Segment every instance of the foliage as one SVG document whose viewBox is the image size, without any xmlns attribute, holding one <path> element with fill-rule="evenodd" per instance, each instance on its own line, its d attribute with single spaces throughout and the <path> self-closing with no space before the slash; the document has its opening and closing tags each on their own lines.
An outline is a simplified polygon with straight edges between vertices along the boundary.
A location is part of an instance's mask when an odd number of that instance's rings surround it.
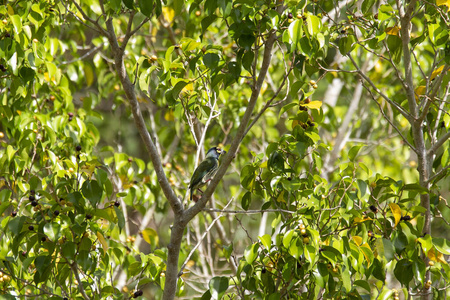
<svg viewBox="0 0 450 300">
<path fill-rule="evenodd" d="M 343 299 L 398 298 L 400 290 L 406 297 L 416 296 L 440 299 L 449 296 L 449 228 L 450 208 L 446 200 L 449 195 L 449 67 L 450 63 L 448 2 L 388 2 L 381 4 L 371 0 L 336 3 L 328 1 L 165 1 L 5 1 L 0 7 L 0 225 L 0 294 L 8 300 L 26 296 L 53 299 L 154 298 L 180 296 L 207 299 Z M 229 169 L 215 193 L 208 203 L 186 203 L 189 178 L 205 148 L 219 144 L 230 152 L 221 163 Z M 188 207 L 203 211 L 186 225 Z M 183 201 L 185 208 L 179 209 L 170 192 Z M 138 123 L 143 114 L 145 123 L 143 129 Z"/>
</svg>

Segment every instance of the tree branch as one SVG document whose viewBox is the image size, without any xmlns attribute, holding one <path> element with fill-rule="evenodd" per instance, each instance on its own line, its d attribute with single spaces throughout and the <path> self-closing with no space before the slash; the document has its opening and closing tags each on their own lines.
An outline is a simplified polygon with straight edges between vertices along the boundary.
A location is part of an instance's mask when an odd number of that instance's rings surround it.
<svg viewBox="0 0 450 300">
<path fill-rule="evenodd" d="M 256 83 L 253 87 L 251 96 L 246 110 L 236 134 L 235 138 L 233 140 L 229 151 L 225 156 L 215 176 L 199 201 L 193 206 L 185 211 L 184 215 L 186 224 L 190 220 L 204 208 L 218 184 L 222 178 L 235 155 L 240 144 L 245 134 L 247 126 L 249 122 L 257 101 L 259 94 L 270 64 L 273 46 L 276 40 L 276 32 L 272 30 L 266 41 L 262 64 Z"/>
<path fill-rule="evenodd" d="M 116 70 L 118 74 L 127 98 L 130 104 L 133 115 L 133 119 L 150 157 L 161 188 L 170 205 L 176 216 L 181 216 L 183 209 L 181 202 L 177 197 L 170 185 L 165 174 L 157 149 L 147 129 L 145 121 L 142 115 L 142 111 L 138 102 L 134 88 L 126 71 L 124 60 L 124 44 L 120 47 L 117 40 L 111 18 L 106 21 L 109 39 L 114 57 Z"/>
</svg>

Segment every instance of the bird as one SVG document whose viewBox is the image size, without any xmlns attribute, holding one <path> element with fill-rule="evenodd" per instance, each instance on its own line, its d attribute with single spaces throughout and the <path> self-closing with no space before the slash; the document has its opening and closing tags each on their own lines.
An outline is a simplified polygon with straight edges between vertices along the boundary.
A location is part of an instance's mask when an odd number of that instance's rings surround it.
<svg viewBox="0 0 450 300">
<path fill-rule="evenodd" d="M 202 187 L 213 178 L 217 171 L 219 166 L 219 159 L 220 155 L 225 154 L 225 151 L 218 147 L 214 147 L 209 149 L 204 160 L 201 162 L 195 170 L 191 178 L 189 186 L 190 192 L 190 200 L 193 201 L 193 195 L 195 190 L 198 190 L 203 193 L 200 189 Z"/>
</svg>

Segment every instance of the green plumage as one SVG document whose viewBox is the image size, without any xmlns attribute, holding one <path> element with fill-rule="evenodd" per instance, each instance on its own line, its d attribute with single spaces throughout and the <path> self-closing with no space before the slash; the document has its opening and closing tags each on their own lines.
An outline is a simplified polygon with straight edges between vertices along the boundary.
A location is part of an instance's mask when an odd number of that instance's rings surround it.
<svg viewBox="0 0 450 300">
<path fill-rule="evenodd" d="M 199 165 L 195 170 L 193 174 L 189 185 L 190 193 L 190 201 L 193 197 L 194 191 L 206 185 L 206 183 L 212 179 L 216 173 L 218 169 L 219 165 L 219 160 L 220 155 L 226 153 L 226 152 L 217 147 L 209 149 L 205 158 Z"/>
</svg>

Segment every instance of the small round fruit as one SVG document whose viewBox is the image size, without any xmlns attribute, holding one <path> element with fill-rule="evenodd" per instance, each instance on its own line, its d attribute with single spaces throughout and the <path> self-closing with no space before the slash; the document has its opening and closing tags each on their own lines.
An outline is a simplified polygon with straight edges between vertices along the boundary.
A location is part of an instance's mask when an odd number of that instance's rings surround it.
<svg viewBox="0 0 450 300">
<path fill-rule="evenodd" d="M 433 263 L 435 262 L 430 260 L 428 263 L 429 266 L 434 266 L 435 263 Z"/>
<path fill-rule="evenodd" d="M 131 162 L 134 160 L 132 158 L 128 158 L 128 162 L 132 163 Z"/>
<path fill-rule="evenodd" d="M 119 207 L 120 206 L 120 202 L 119 201 L 115 201 L 114 204 L 114 206 Z"/>
<path fill-rule="evenodd" d="M 42 243 L 43 242 L 47 241 L 47 236 L 46 238 L 45 236 L 41 238 Z"/>
<path fill-rule="evenodd" d="M 306 98 L 304 101 L 305 104 L 309 104 L 311 101 L 311 99 L 310 98 Z"/>
<path fill-rule="evenodd" d="M 291 19 L 293 18 L 293 15 L 290 11 L 288 14 L 288 18 Z"/>
<path fill-rule="evenodd" d="M 312 80 L 311 79 L 309 83 L 311 84 L 309 85 L 313 85 L 312 86 L 316 84 L 316 81 Z"/>
<path fill-rule="evenodd" d="M 151 60 L 154 61 L 152 62 L 157 61 L 157 59 L 158 59 L 156 55 L 152 55 L 151 58 Z"/>
<path fill-rule="evenodd" d="M 11 214 L 12 218 L 13 217 L 17 216 L 17 211 L 12 211 Z"/>
<path fill-rule="evenodd" d="M 309 237 L 304 237 L 303 240 L 304 245 L 305 244 L 309 244 L 310 240 Z"/>
<path fill-rule="evenodd" d="M 82 150 L 82 149 L 81 145 L 77 145 L 76 147 L 76 151 L 78 151 L 78 152 Z"/>
<path fill-rule="evenodd" d="M 307 233 L 305 228 L 304 228 L 300 230 L 301 235 L 306 235 Z"/>
<path fill-rule="evenodd" d="M 7 19 L 3 19 L 2 21 L 4 25 L 7 25 L 8 24 L 8 20 Z"/>
<path fill-rule="evenodd" d="M 73 171 L 75 170 L 71 167 L 67 170 L 71 173 L 75 172 Z"/>
<path fill-rule="evenodd" d="M 92 220 L 92 215 L 88 214 L 86 214 L 86 219 L 90 220 L 91 218 Z"/>
<path fill-rule="evenodd" d="M 33 41 L 33 43 L 38 43 L 40 41 L 38 39 L 34 38 Z"/>
<path fill-rule="evenodd" d="M 288 23 L 291 23 L 295 20 L 292 19 L 288 19 Z"/>
<path fill-rule="evenodd" d="M 35 196 L 31 195 L 30 194 L 29 199 L 30 201 L 34 201 L 35 200 Z"/>
<path fill-rule="evenodd" d="M 195 13 L 195 14 L 198 18 L 201 14 L 201 11 L 199 10 L 198 9 Z"/>
<path fill-rule="evenodd" d="M 316 85 L 315 83 L 313 86 L 314 89 L 317 89 L 318 87 L 317 83 Z"/>
<path fill-rule="evenodd" d="M 142 290 L 138 290 L 134 292 L 133 297 L 133 298 L 137 298 L 143 295 L 143 291 Z"/>
<path fill-rule="evenodd" d="M 3 132 L 0 132 L 0 138 L 4 138 L 4 136 L 5 136 Z"/>
<path fill-rule="evenodd" d="M 300 230 L 304 230 L 305 229 L 305 225 L 303 224 L 299 224 L 299 226 Z"/>
<path fill-rule="evenodd" d="M 31 204 L 34 208 L 35 207 L 38 205 L 38 202 L 34 200 L 32 202 L 31 200 Z"/>
<path fill-rule="evenodd" d="M 53 212 L 54 216 L 58 216 L 60 214 L 59 210 L 56 210 Z"/>
</svg>

